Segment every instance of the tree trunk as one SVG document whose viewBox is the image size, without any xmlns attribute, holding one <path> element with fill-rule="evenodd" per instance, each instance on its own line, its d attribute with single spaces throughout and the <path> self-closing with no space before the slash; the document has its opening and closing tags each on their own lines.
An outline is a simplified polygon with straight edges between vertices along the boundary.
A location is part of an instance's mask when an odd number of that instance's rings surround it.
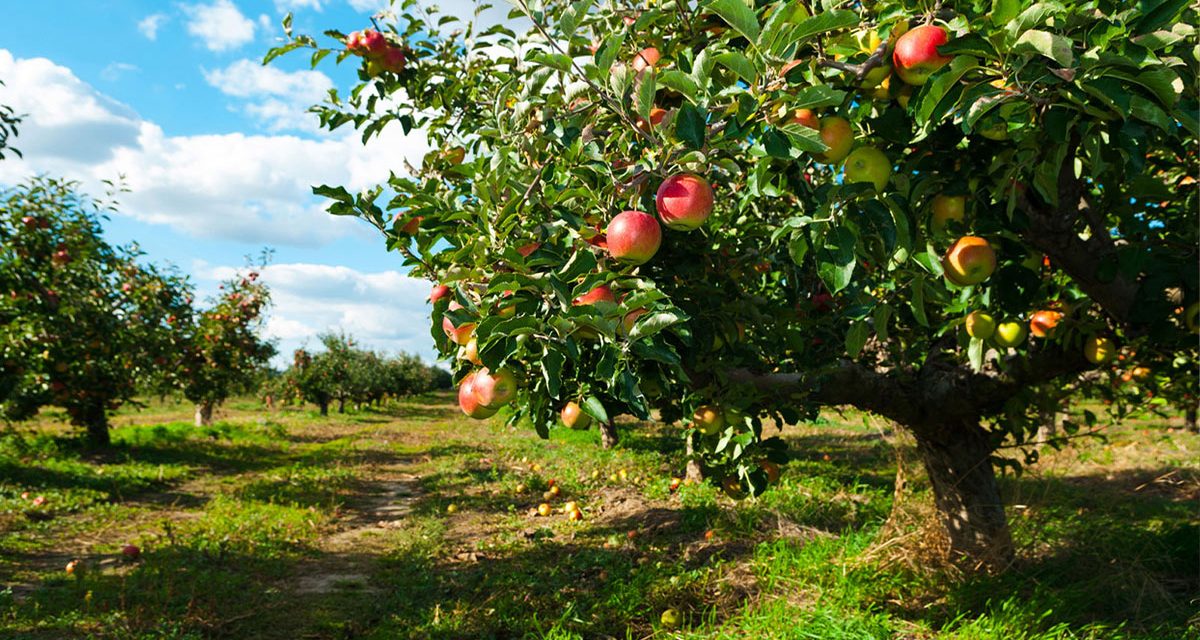
<svg viewBox="0 0 1200 640">
<path fill-rule="evenodd" d="M 1197 419 L 1197 406 L 1193 404 L 1186 409 L 1184 418 L 1186 427 L 1193 432 L 1200 433 L 1200 424 Z"/>
<path fill-rule="evenodd" d="M 599 431 L 601 438 L 602 449 L 610 449 L 615 447 L 619 439 L 618 433 L 614 424 L 611 420 L 607 422 L 600 422 L 599 427 Z"/>
<path fill-rule="evenodd" d="M 328 401 L 324 401 L 319 403 L 320 416 L 328 416 Z"/>
<path fill-rule="evenodd" d="M 212 402 L 204 402 L 196 405 L 194 420 L 195 427 L 204 427 L 211 426 L 214 406 Z"/>
<path fill-rule="evenodd" d="M 936 428 L 914 430 L 918 449 L 933 488 L 937 509 L 948 534 L 951 554 L 974 565 L 996 570 L 1006 568 L 1013 558 L 1012 539 L 994 471 L 989 458 L 992 451 L 986 432 L 976 423 L 943 424 Z"/>
<path fill-rule="evenodd" d="M 691 482 L 698 483 L 702 482 L 704 478 L 703 469 L 699 461 L 693 457 L 694 453 L 694 449 L 692 439 L 688 438 L 686 442 L 686 449 L 687 461 L 685 473 L 685 479 Z"/>
<path fill-rule="evenodd" d="M 337 412 L 340 414 L 344 414 L 345 410 L 345 400 L 339 397 L 338 402 L 338 407 Z"/>
<path fill-rule="evenodd" d="M 1057 437 L 1058 433 L 1058 428 L 1061 421 L 1061 414 L 1053 410 L 1045 410 L 1039 412 L 1039 426 L 1036 438 L 1037 444 L 1045 444 Z"/>
<path fill-rule="evenodd" d="M 76 417 L 73 421 L 86 429 L 87 437 L 90 445 L 99 448 L 105 448 L 111 446 L 111 437 L 106 413 L 102 404 L 80 407 Z"/>
</svg>

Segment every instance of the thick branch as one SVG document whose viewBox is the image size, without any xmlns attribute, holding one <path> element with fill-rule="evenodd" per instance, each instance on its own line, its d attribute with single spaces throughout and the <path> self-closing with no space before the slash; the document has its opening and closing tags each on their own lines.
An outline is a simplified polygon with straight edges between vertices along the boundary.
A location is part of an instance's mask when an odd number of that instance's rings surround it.
<svg viewBox="0 0 1200 640">
<path fill-rule="evenodd" d="M 883 416 L 903 424 L 911 424 L 917 416 L 918 408 L 899 380 L 893 376 L 845 360 L 833 369 L 820 373 L 807 374 L 797 373 L 757 373 L 747 369 L 737 369 L 729 373 L 730 382 L 753 385 L 762 395 L 782 401 L 793 400 L 828 406 L 851 406 Z"/>
</svg>

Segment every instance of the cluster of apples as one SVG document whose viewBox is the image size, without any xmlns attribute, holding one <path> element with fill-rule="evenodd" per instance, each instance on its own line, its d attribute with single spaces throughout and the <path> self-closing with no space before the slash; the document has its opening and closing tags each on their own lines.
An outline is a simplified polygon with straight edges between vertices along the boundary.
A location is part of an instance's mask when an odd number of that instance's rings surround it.
<svg viewBox="0 0 1200 640">
<path fill-rule="evenodd" d="M 854 148 L 855 138 L 853 128 L 848 120 L 839 116 L 829 116 L 821 117 L 811 109 L 798 109 L 792 117 L 792 122 L 808 127 L 817 131 L 822 141 L 828 148 L 824 153 L 813 154 L 814 159 L 822 164 L 836 165 L 844 162 L 844 181 L 849 184 L 865 182 L 873 185 L 877 191 L 882 191 L 886 186 L 892 173 L 892 163 L 883 152 L 876 147 L 867 145 Z"/>
<path fill-rule="evenodd" d="M 493 373 L 485 367 L 468 373 L 460 382 L 458 397 L 459 405 L 464 414 L 475 419 L 485 419 L 491 417 L 502 407 L 512 401 L 516 394 L 518 383 L 515 375 L 511 370 L 503 368 Z"/>
<path fill-rule="evenodd" d="M 402 47 L 391 44 L 384 35 L 375 29 L 352 32 L 346 39 L 346 47 L 348 52 L 363 57 L 367 62 L 367 74 L 373 76 L 382 71 L 399 73 L 404 70 L 406 62 L 406 55 Z"/>
<path fill-rule="evenodd" d="M 714 197 L 711 185 L 702 177 L 693 173 L 680 173 L 668 177 L 660 186 L 656 195 L 656 208 L 659 219 L 643 211 L 629 210 L 621 212 L 610 221 L 606 231 L 607 250 L 619 262 L 632 265 L 640 265 L 649 261 L 657 252 L 661 245 L 662 235 L 659 220 L 670 230 L 689 231 L 699 228 L 713 211 Z"/>
<path fill-rule="evenodd" d="M 1065 315 L 1063 311 L 1056 309 L 1041 309 L 1031 314 L 1027 329 L 1025 324 L 1015 318 L 997 322 L 993 316 L 981 310 L 973 311 L 964 318 L 964 325 L 969 336 L 982 340 L 991 340 L 997 347 L 1006 348 L 1019 346 L 1029 334 L 1037 338 L 1052 338 Z M 1117 346 L 1111 338 L 1101 335 L 1091 335 L 1084 340 L 1083 351 L 1085 358 L 1093 364 L 1102 365 L 1113 361 L 1117 353 Z"/>
<path fill-rule="evenodd" d="M 548 488 L 543 494 L 543 502 L 538 505 L 534 511 L 537 516 L 548 517 L 554 513 L 554 509 L 550 502 L 561 496 L 561 491 L 555 479 L 549 479 Z M 572 499 L 562 505 L 560 512 L 573 522 L 577 522 L 583 520 L 583 513 L 578 503 Z M 522 493 L 527 489 L 523 483 L 516 486 L 516 493 Z"/>
</svg>

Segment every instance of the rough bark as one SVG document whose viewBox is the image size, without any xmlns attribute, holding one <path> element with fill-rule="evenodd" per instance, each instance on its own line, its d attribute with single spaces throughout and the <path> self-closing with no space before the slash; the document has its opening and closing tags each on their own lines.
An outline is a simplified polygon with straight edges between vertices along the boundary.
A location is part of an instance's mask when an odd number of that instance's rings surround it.
<svg viewBox="0 0 1200 640">
<path fill-rule="evenodd" d="M 319 410 L 321 416 L 328 416 L 328 402 L 319 402 Z"/>
<path fill-rule="evenodd" d="M 204 402 L 196 405 L 194 420 L 194 425 L 197 427 L 211 426 L 214 407 L 212 402 Z"/>
<path fill-rule="evenodd" d="M 337 412 L 340 414 L 344 414 L 345 410 L 345 400 L 340 398 L 338 400 L 338 405 Z"/>
<path fill-rule="evenodd" d="M 619 440 L 618 433 L 614 423 L 610 421 L 599 423 L 599 431 L 601 438 L 602 449 L 610 449 L 615 447 Z"/>
<path fill-rule="evenodd" d="M 693 444 L 690 437 L 686 443 L 686 447 L 687 461 L 685 473 L 685 479 L 689 481 L 698 483 L 704 481 L 704 476 L 703 469 L 699 461 L 693 458 L 694 450 Z"/>
<path fill-rule="evenodd" d="M 990 459 L 992 447 L 987 434 L 976 422 L 962 422 L 913 429 L 918 449 L 934 492 L 936 506 L 947 533 L 953 555 L 974 565 L 1000 571 L 1011 563 L 1013 556 L 1012 539 L 997 481 Z"/>
</svg>

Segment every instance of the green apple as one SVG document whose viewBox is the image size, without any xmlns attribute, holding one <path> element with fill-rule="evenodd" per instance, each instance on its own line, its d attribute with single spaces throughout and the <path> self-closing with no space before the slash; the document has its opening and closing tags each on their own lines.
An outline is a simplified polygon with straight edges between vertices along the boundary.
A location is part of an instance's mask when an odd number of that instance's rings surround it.
<svg viewBox="0 0 1200 640">
<path fill-rule="evenodd" d="M 1026 336 L 1026 328 L 1024 323 L 1014 319 L 1010 319 L 1002 322 L 996 326 L 995 331 L 992 337 L 994 343 L 998 346 L 1004 348 L 1015 347 L 1021 344 L 1024 340 Z"/>
<path fill-rule="evenodd" d="M 1085 340 L 1084 347 L 1084 354 L 1086 359 L 1090 362 L 1097 365 L 1104 364 L 1112 361 L 1116 354 L 1116 348 L 1115 344 L 1111 339 L 1101 336 L 1091 336 Z"/>
<path fill-rule="evenodd" d="M 883 152 L 873 146 L 863 146 L 850 153 L 845 162 L 845 183 L 851 183 L 868 182 L 873 184 L 877 192 L 882 192 L 886 186 L 892 172 L 892 164 Z"/>
<path fill-rule="evenodd" d="M 997 327 L 995 319 L 989 314 L 982 311 L 976 310 L 967 315 L 965 322 L 966 331 L 971 337 L 984 340 L 990 338 L 995 332 Z"/>
</svg>

